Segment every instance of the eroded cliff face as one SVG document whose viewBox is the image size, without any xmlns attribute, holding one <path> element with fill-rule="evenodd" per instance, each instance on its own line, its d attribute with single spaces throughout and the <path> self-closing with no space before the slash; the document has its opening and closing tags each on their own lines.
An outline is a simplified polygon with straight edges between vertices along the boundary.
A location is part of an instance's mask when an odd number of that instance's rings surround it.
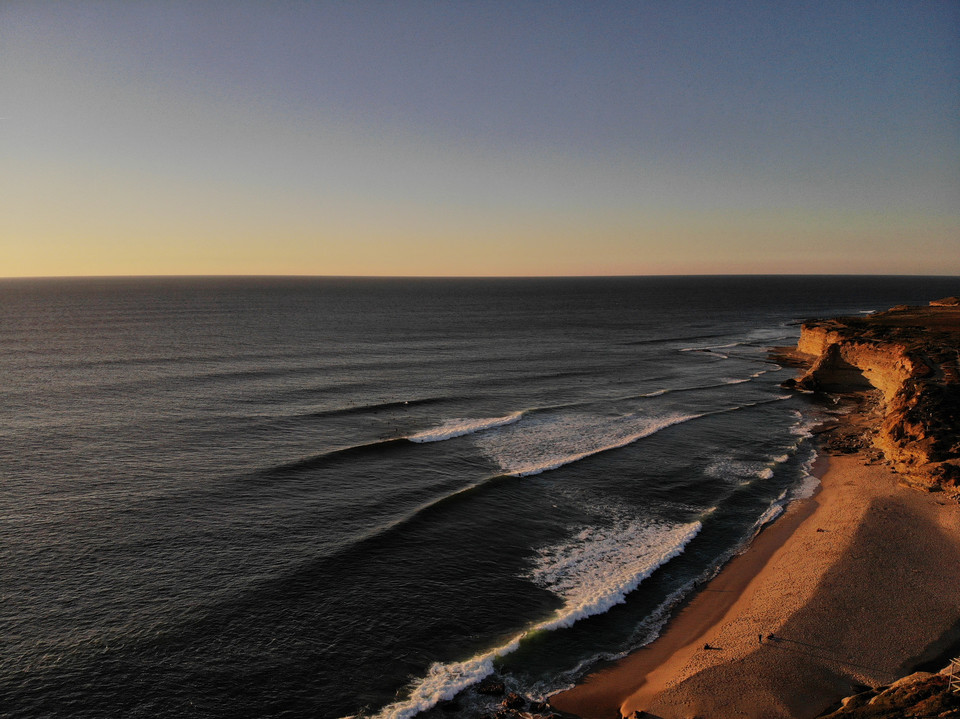
<svg viewBox="0 0 960 719">
<path fill-rule="evenodd" d="M 853 392 L 873 388 L 881 391 L 883 398 L 883 418 L 873 443 L 908 483 L 927 488 L 960 491 L 960 307 L 931 304 L 931 307 L 900 307 L 870 316 L 808 322 L 803 324 L 797 350 L 810 358 L 809 370 L 794 383 L 797 388 L 827 392 Z"/>
</svg>

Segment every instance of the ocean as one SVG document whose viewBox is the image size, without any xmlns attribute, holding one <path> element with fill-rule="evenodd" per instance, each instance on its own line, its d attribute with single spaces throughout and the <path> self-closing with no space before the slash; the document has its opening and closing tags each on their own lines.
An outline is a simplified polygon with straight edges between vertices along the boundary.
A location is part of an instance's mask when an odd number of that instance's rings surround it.
<svg viewBox="0 0 960 719">
<path fill-rule="evenodd" d="M 815 448 L 809 429 L 826 407 L 815 397 L 788 392 L 778 385 L 796 372 L 769 359 L 770 347 L 794 344 L 803 318 L 862 313 L 957 293 L 958 278 L 785 276 L 537 279 L 177 278 L 1 280 L 0 297 L 0 715 L 7 717 L 473 717 L 497 701 L 474 690 L 483 679 L 538 698 L 567 686 L 596 664 L 652 640 L 675 607 L 793 499 L 811 493 Z"/>
</svg>

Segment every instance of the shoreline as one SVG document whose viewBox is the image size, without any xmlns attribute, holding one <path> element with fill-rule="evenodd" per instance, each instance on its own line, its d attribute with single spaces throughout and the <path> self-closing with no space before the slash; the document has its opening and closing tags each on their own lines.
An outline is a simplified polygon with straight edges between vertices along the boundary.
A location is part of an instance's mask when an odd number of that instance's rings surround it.
<svg viewBox="0 0 960 719">
<path fill-rule="evenodd" d="M 652 641 L 621 658 L 592 671 L 571 688 L 552 695 L 548 702 L 556 709 L 582 719 L 608 719 L 619 716 L 626 702 L 633 698 L 638 704 L 665 687 L 670 673 L 676 670 L 679 663 L 693 655 L 705 645 L 715 646 L 704 639 L 712 634 L 763 568 L 799 526 L 815 512 L 824 476 L 829 466 L 829 456 L 821 453 L 816 459 L 813 474 L 819 481 L 813 495 L 790 502 L 781 515 L 763 527 L 745 548 L 726 562 L 714 577 L 698 588 L 680 604 L 659 635 Z"/>
<path fill-rule="evenodd" d="M 573 688 L 549 697 L 555 709 L 587 719 L 630 717 L 638 711 L 664 719 L 699 716 L 814 717 L 863 686 L 884 686 L 919 664 L 935 659 L 960 637 L 960 529 L 960 509 L 944 496 L 904 488 L 891 470 L 864 453 L 829 455 L 821 448 L 821 464 L 814 469 L 821 481 L 813 497 L 794 501 L 780 517 L 762 530 L 743 553 L 734 557 L 673 616 L 657 639 L 627 656 L 586 676 Z M 876 416 L 856 411 L 839 420 L 844 429 L 875 425 Z"/>
<path fill-rule="evenodd" d="M 550 696 L 550 704 L 561 711 L 587 719 L 609 719 L 617 716 L 626 697 L 651 695 L 664 686 L 664 673 L 678 663 L 679 659 L 690 656 L 708 642 L 702 641 L 738 601 L 750 583 L 799 525 L 814 513 L 816 506 L 816 496 L 820 491 L 819 485 L 813 496 L 796 500 L 787 507 L 782 515 L 764 527 L 744 550 L 730 559 L 713 578 L 697 589 L 681 604 L 658 637 L 648 644 L 588 675 L 573 688 Z"/>
</svg>

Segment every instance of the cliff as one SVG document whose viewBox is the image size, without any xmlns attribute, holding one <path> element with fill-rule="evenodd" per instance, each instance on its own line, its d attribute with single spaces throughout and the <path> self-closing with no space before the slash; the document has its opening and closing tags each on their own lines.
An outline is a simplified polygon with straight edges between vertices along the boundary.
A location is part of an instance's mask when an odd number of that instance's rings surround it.
<svg viewBox="0 0 960 719">
<path fill-rule="evenodd" d="M 804 322 L 796 351 L 805 357 L 808 370 L 798 379 L 784 384 L 806 390 L 832 392 L 854 392 L 875 389 L 882 395 L 881 408 L 882 419 L 873 438 L 873 444 L 907 483 L 933 490 L 960 491 L 960 318 L 960 307 L 948 300 L 933 301 L 929 307 L 900 306 L 875 315 Z"/>
</svg>

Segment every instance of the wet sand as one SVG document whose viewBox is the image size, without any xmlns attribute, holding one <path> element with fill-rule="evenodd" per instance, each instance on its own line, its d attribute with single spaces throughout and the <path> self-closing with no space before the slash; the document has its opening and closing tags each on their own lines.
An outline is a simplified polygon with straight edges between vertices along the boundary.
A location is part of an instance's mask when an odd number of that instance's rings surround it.
<svg viewBox="0 0 960 719">
<path fill-rule="evenodd" d="M 815 497 L 797 502 L 757 537 L 749 549 L 732 561 L 677 614 L 654 643 L 585 678 L 579 686 L 550 698 L 556 708 L 589 719 L 613 719 L 640 711 L 665 719 L 696 717 L 815 717 L 843 697 L 856 692 L 859 685 L 882 686 L 941 654 L 960 637 L 960 506 L 949 495 L 924 493 L 897 485 L 897 477 L 883 465 L 868 463 L 862 455 L 830 457 Z"/>
</svg>

